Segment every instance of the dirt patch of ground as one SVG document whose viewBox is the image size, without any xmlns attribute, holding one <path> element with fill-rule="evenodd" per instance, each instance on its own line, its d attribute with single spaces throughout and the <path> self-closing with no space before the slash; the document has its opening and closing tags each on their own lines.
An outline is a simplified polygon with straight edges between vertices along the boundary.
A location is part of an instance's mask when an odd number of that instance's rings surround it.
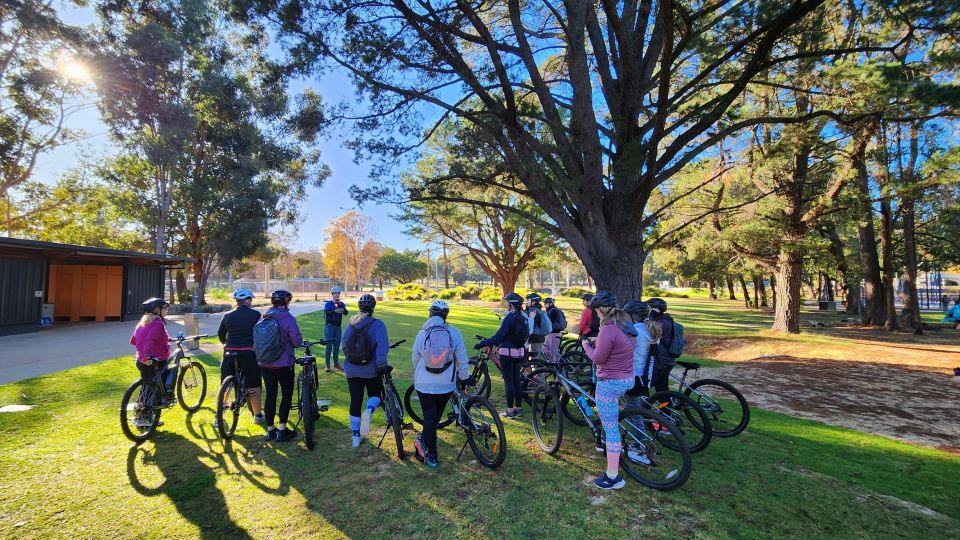
<svg viewBox="0 0 960 540">
<path fill-rule="evenodd" d="M 874 358 L 880 351 L 858 349 L 863 355 L 864 360 L 829 358 L 804 358 L 787 355 L 767 355 L 717 368 L 702 368 L 700 377 L 714 377 L 729 381 L 740 389 L 751 405 L 787 414 L 945 450 L 960 453 L 960 385 L 952 383 L 943 366 L 960 366 L 960 352 L 942 351 L 948 360 L 928 356 L 922 361 L 918 350 L 909 347 L 907 353 L 894 353 L 887 344 L 887 356 L 880 361 L 863 361 Z M 713 357 L 725 356 L 732 353 L 726 352 Z"/>
</svg>

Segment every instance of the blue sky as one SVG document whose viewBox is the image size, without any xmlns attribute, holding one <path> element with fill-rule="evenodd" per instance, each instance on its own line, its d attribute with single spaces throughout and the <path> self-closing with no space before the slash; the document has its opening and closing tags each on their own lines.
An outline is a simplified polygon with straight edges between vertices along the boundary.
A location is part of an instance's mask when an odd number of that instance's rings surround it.
<svg viewBox="0 0 960 540">
<path fill-rule="evenodd" d="M 302 212 L 303 218 L 297 237 L 289 240 L 288 245 L 295 249 L 320 248 L 324 241 L 324 229 L 331 218 L 345 213 L 341 208 L 356 208 L 356 204 L 349 196 L 349 187 L 354 184 L 367 185 L 369 166 L 353 163 L 353 152 L 342 147 L 344 138 L 333 134 L 319 144 L 323 159 L 333 173 L 321 189 L 311 188 Z M 82 155 L 108 155 L 116 150 L 94 104 L 95 96 L 91 93 L 80 100 L 91 105 L 70 118 L 68 127 L 84 130 L 90 136 L 79 142 L 56 149 L 42 157 L 35 170 L 35 179 L 52 183 L 76 163 Z M 384 245 L 400 249 L 406 248 L 417 249 L 421 243 L 403 234 L 401 225 L 388 216 L 398 210 L 394 205 L 367 205 L 360 210 L 374 217 L 376 239 Z M 349 81 L 343 74 L 334 73 L 321 79 L 298 82 L 293 90 L 309 86 L 321 94 L 326 102 L 333 103 L 351 97 L 353 89 Z M 79 8 L 69 5 L 60 9 L 62 19 L 69 24 L 86 25 L 97 21 L 92 8 Z"/>
</svg>

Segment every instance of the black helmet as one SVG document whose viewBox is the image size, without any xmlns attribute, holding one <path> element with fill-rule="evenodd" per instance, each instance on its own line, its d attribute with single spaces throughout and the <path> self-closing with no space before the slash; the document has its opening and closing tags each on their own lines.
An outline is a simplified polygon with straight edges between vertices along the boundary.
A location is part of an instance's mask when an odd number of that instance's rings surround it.
<svg viewBox="0 0 960 540">
<path fill-rule="evenodd" d="M 541 301 L 541 297 L 538 293 L 534 292 L 532 292 L 526 296 L 526 299 L 532 304 L 539 304 Z"/>
<path fill-rule="evenodd" d="M 151 313 L 157 309 L 157 308 L 168 307 L 170 304 L 161 298 L 154 297 L 147 300 L 142 303 L 142 308 L 144 313 Z"/>
<path fill-rule="evenodd" d="M 636 322 L 636 320 L 645 320 L 649 314 L 649 305 L 644 302 L 638 301 L 630 301 L 623 306 L 623 310 L 632 316 Z"/>
<path fill-rule="evenodd" d="M 591 301 L 594 295 L 591 293 L 585 293 L 581 296 L 581 300 L 586 301 Z"/>
<path fill-rule="evenodd" d="M 554 298 L 550 297 L 547 297 L 543 300 L 544 304 L 555 304 L 555 302 Z"/>
<path fill-rule="evenodd" d="M 596 309 L 602 307 L 616 307 L 617 303 L 617 298 L 607 291 L 599 291 L 594 295 L 593 295 L 590 301 L 589 308 Z"/>
<path fill-rule="evenodd" d="M 288 291 L 284 290 L 276 290 L 271 293 L 270 297 L 272 305 L 279 306 L 289 304 L 293 297 L 292 293 Z"/>
<path fill-rule="evenodd" d="M 358 307 L 361 312 L 373 313 L 373 312 L 377 302 L 375 297 L 368 293 L 361 296 L 358 301 Z"/>
<path fill-rule="evenodd" d="M 517 293 L 511 292 L 504 297 L 504 301 L 508 304 L 513 305 L 518 307 L 522 306 L 523 302 L 523 298 L 519 295 Z"/>
<path fill-rule="evenodd" d="M 666 301 L 660 298 L 649 298 L 646 302 L 651 309 L 655 309 L 661 313 L 665 313 L 667 310 L 667 305 Z"/>
</svg>

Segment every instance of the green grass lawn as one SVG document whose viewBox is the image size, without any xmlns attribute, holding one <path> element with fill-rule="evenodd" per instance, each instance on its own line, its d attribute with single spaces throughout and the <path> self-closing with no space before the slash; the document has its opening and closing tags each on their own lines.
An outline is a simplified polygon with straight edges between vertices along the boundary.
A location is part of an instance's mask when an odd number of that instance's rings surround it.
<svg viewBox="0 0 960 540">
<path fill-rule="evenodd" d="M 245 415 L 234 440 L 225 444 L 213 432 L 212 394 L 217 390 L 217 358 L 205 357 L 210 385 L 204 408 L 192 415 L 176 408 L 163 413 L 164 424 L 152 440 L 138 447 L 125 440 L 118 426 L 118 405 L 124 389 L 137 375 L 131 356 L 0 387 L 0 405 L 33 404 L 31 411 L 0 414 L 0 537 L 33 538 L 303 538 L 326 537 L 482 538 L 799 537 L 955 537 L 960 524 L 960 456 L 755 409 L 748 431 L 735 439 L 715 440 L 705 452 L 694 456 L 694 474 L 678 492 L 657 493 L 630 481 L 621 492 L 600 492 L 589 483 L 606 466 L 603 457 L 594 451 L 586 429 L 565 425 L 564 445 L 556 457 L 545 456 L 536 445 L 529 422 L 506 422 L 509 448 L 504 466 L 492 471 L 478 466 L 468 448 L 459 462 L 455 458 L 465 438 L 449 427 L 441 433 L 439 469 L 429 471 L 412 459 L 400 462 L 389 439 L 381 450 L 366 442 L 358 449 L 350 448 L 346 384 L 341 374 L 321 374 L 320 395 L 334 401 L 318 423 L 318 447 L 311 453 L 301 443 L 261 443 L 262 431 Z M 391 340 L 409 339 L 392 357 L 398 387 L 402 393 L 411 380 L 410 342 L 425 318 L 426 303 L 391 303 L 377 310 L 388 324 Z M 489 309 L 456 307 L 450 319 L 467 335 L 493 333 L 498 320 Z M 305 338 L 322 338 L 322 317 L 316 314 L 300 317 Z M 501 379 L 495 377 L 494 402 L 503 406 Z M 412 434 L 405 440 L 412 451 Z"/>
</svg>

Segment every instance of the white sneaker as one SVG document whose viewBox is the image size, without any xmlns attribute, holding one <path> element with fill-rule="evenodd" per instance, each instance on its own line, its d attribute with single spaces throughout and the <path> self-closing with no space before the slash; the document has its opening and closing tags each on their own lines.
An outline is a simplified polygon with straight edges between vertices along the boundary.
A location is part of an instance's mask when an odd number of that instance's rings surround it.
<svg viewBox="0 0 960 540">
<path fill-rule="evenodd" d="M 265 425 L 265 418 L 263 413 L 261 412 L 262 413 L 253 415 L 253 420 L 255 424 L 260 425 Z"/>
<path fill-rule="evenodd" d="M 363 412 L 361 417 L 360 432 L 361 436 L 365 436 L 369 434 L 370 429 L 371 417 L 371 408 L 365 408 Z"/>
<path fill-rule="evenodd" d="M 354 435 L 352 438 L 352 447 L 356 448 L 360 445 L 362 438 L 361 436 Z"/>
</svg>

